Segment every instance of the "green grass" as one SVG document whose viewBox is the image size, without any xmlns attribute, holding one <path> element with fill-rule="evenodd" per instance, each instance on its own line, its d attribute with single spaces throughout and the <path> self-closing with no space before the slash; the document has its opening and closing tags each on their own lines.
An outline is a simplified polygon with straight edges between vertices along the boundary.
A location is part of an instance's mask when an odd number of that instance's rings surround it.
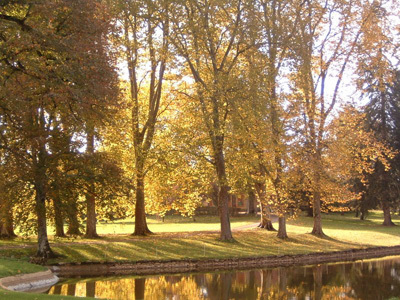
<svg viewBox="0 0 400 300">
<path fill-rule="evenodd" d="M 38 265 L 28 263 L 26 261 L 9 258 L 5 259 L 4 258 L 0 258 L 0 278 L 10 276 L 21 274 L 25 274 L 38 272 L 47 270 L 46 268 Z"/>
<path fill-rule="evenodd" d="M 37 294 L 31 293 L 15 292 L 7 291 L 0 289 L 0 299 L 5 300 L 48 300 L 46 299 L 53 300 L 61 300 L 76 299 L 74 300 L 81 299 L 92 299 L 94 298 L 78 297 L 67 296 L 57 295 Z"/>
<path fill-rule="evenodd" d="M 383 221 L 383 216 L 381 212 L 377 211 L 374 211 L 369 214 L 368 219 L 362 221 L 355 217 L 353 213 L 348 213 L 343 216 L 339 214 L 335 214 L 323 215 L 322 224 L 323 222 L 323 230 L 329 237 L 345 243 L 348 242 L 362 246 L 391 246 L 400 245 L 400 230 L 399 226 L 387 227 L 381 225 Z M 313 218 L 301 217 L 296 220 L 288 222 L 288 232 L 301 233 L 310 232 L 313 224 Z M 400 217 L 396 215 L 392 217 L 395 224 L 400 225 Z"/>
<path fill-rule="evenodd" d="M 312 227 L 312 219 L 302 216 L 288 222 L 288 231 L 289 239 L 285 241 L 278 239 L 275 232 L 270 232 L 256 228 L 243 231 L 234 232 L 235 241 L 228 244 L 218 240 L 218 232 L 211 232 L 219 229 L 218 217 L 199 217 L 195 223 L 190 219 L 179 218 L 172 216 L 166 219 L 165 223 L 151 218 L 148 225 L 155 234 L 147 237 L 134 237 L 130 235 L 118 234 L 117 227 L 134 228 L 130 221 L 121 221 L 100 225 L 99 232 L 104 234 L 104 232 L 113 233 L 105 236 L 101 239 L 95 240 L 80 238 L 53 239 L 53 249 L 62 257 L 49 261 L 49 263 L 67 262 L 108 261 L 130 261 L 143 260 L 196 258 L 196 259 L 242 257 L 287 254 L 299 254 L 322 251 L 331 251 L 378 246 L 389 246 L 400 245 L 400 231 L 398 227 L 382 227 L 382 214 L 378 212 L 371 212 L 367 221 L 361 221 L 352 214 L 331 214 L 323 216 L 323 228 L 329 238 L 321 239 L 308 234 Z M 12 256 L 24 259 L 33 255 L 35 251 L 34 247 L 10 249 L 4 249 L 0 248 L 0 257 L 7 257 Z M 257 217 L 238 217 L 232 219 L 233 228 L 240 226 L 257 222 Z M 395 216 L 394 220 L 400 226 L 400 218 Z M 199 228 L 208 232 L 198 232 Z M 19 244 L 16 240 L 10 245 Z M 29 245 L 32 241 L 24 242 Z"/>
</svg>

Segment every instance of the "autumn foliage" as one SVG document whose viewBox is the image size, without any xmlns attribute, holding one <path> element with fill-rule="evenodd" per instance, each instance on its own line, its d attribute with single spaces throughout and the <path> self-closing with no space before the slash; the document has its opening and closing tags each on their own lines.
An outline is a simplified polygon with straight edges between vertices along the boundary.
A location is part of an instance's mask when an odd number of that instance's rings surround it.
<svg viewBox="0 0 400 300">
<path fill-rule="evenodd" d="M 321 214 L 325 212 L 382 208 L 385 213 L 385 225 L 391 225 L 390 213 L 399 207 L 398 197 L 391 193 L 375 202 L 378 188 L 374 182 L 388 183 L 391 191 L 398 189 L 398 160 L 399 135 L 396 131 L 400 107 L 398 75 L 394 66 L 393 50 L 397 49 L 393 19 L 398 10 L 396 2 L 358 1 L 215 0 L 149 1 L 54 1 L 1 1 L 0 9 L 0 236 L 13 237 L 15 227 L 22 233 L 38 235 L 38 256 L 48 258 L 54 256 L 47 238 L 47 224 L 53 224 L 58 236 L 85 234 L 89 238 L 97 238 L 96 225 L 99 219 L 108 220 L 135 216 L 134 236 L 151 234 L 145 215 L 164 216 L 170 212 L 194 217 L 197 207 L 210 203 L 218 208 L 221 225 L 221 240 L 232 240 L 229 216 L 230 195 L 240 195 L 257 202 L 261 215 L 260 227 L 274 230 L 269 216 L 276 215 L 279 219 L 278 238 L 287 239 L 286 219 L 296 217 L 300 210 L 308 210 L 314 218 L 313 235 L 324 236 Z M 246 211 L 254 213 L 254 205 Z"/>
</svg>

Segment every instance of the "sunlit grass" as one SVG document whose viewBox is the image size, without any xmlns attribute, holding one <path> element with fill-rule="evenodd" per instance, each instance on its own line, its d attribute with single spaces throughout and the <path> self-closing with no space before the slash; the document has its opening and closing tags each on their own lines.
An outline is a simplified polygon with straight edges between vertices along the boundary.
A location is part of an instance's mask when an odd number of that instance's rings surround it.
<svg viewBox="0 0 400 300">
<path fill-rule="evenodd" d="M 155 233 L 168 232 L 202 231 L 215 231 L 220 229 L 219 218 L 216 216 L 203 216 L 195 217 L 195 221 L 191 218 L 187 218 L 179 216 L 166 216 L 163 222 L 161 218 L 153 217 L 149 217 L 147 221 L 150 230 Z M 134 218 L 132 219 L 128 219 L 105 222 L 100 222 L 97 228 L 100 235 L 113 234 L 131 234 L 134 230 Z M 252 216 L 243 216 L 239 217 L 231 217 L 231 225 L 233 229 L 245 225 L 251 224 L 257 221 L 259 218 Z"/>
<path fill-rule="evenodd" d="M 155 233 L 175 232 L 216 231 L 220 230 L 219 216 L 201 216 L 195 217 L 195 221 L 191 218 L 174 215 L 172 216 L 166 216 L 163 222 L 159 217 L 150 216 L 147 220 L 150 230 Z M 128 218 L 128 219 L 109 221 L 99 221 L 97 225 L 97 231 L 99 235 L 131 235 L 134 231 L 134 218 Z M 17 230 L 19 237 L 12 239 L 0 240 L 0 245 L 10 245 L 15 244 L 19 245 L 23 244 L 28 245 L 32 245 L 36 244 L 36 237 L 32 236 L 24 236 Z M 233 229 L 246 225 L 252 224 L 258 221 L 260 217 L 252 216 L 230 217 L 231 227 Z M 61 239 L 53 236 L 54 232 L 54 226 L 48 226 L 49 239 L 52 241 L 70 241 L 81 240 L 82 238 L 78 236 L 73 236 Z M 65 227 L 65 231 L 67 231 L 67 227 Z"/>
<path fill-rule="evenodd" d="M 372 211 L 366 220 L 361 220 L 355 217 L 354 213 L 346 213 L 345 215 L 335 214 L 323 215 L 323 221 L 322 221 L 325 234 L 334 239 L 344 242 L 349 242 L 356 245 L 389 246 L 400 245 L 400 229 L 398 226 L 388 227 L 382 226 L 383 218 L 382 212 L 378 211 Z M 288 232 L 299 233 L 303 233 L 310 232 L 313 224 L 313 218 L 301 217 L 288 223 Z M 400 217 L 397 215 L 393 215 L 393 220 L 395 224 L 400 225 Z"/>
</svg>

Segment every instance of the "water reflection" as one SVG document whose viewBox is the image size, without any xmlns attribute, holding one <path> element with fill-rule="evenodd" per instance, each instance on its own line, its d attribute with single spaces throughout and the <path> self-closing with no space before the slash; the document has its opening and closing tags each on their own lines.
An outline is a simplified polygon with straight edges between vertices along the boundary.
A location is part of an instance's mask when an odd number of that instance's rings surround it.
<svg viewBox="0 0 400 300">
<path fill-rule="evenodd" d="M 119 299 L 124 300 L 133 299 L 257 299 L 313 299 L 317 300 L 328 299 L 389 299 L 395 297 L 400 297 L 400 257 L 396 258 L 352 263 L 297 267 L 217 273 L 211 273 L 141 277 L 136 277 L 88 279 L 71 279 L 51 288 L 48 294 L 83 296 L 107 299 Z"/>
</svg>

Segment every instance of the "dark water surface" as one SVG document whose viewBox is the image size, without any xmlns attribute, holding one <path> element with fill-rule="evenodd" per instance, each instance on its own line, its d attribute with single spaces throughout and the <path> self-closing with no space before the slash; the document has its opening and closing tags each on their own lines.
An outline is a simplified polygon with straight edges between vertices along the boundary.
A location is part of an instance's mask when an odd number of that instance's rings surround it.
<svg viewBox="0 0 400 300">
<path fill-rule="evenodd" d="M 369 299 L 373 300 L 386 299 L 397 299 L 400 295 L 400 256 L 385 259 L 361 261 L 350 263 L 327 264 L 312 266 L 265 269 L 253 269 L 255 270 L 172 275 L 163 275 L 140 277 L 112 277 L 67 279 L 52 287 L 48 294 L 56 294 L 127 300 L 128 299 L 195 299 L 309 299 Z"/>
</svg>

